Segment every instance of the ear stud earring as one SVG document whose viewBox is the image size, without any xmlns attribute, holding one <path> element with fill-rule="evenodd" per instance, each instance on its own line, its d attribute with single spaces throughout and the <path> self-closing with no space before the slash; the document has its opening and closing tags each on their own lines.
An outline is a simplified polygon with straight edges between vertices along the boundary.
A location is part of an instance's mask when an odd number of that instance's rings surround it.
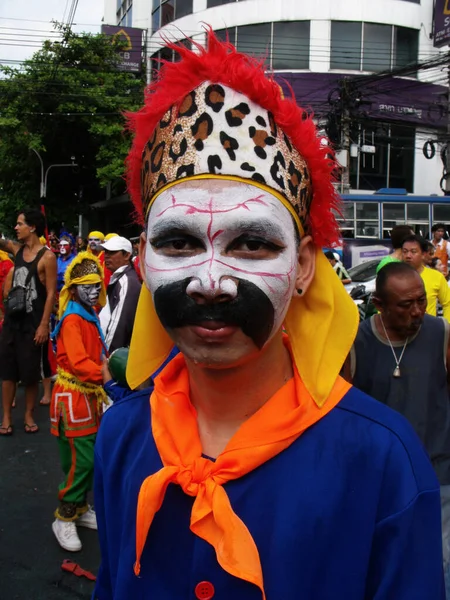
<svg viewBox="0 0 450 600">
<path fill-rule="evenodd" d="M 301 296 L 303 292 L 304 291 L 300 288 L 298 288 L 297 291 L 298 295 L 299 295 Z"/>
</svg>

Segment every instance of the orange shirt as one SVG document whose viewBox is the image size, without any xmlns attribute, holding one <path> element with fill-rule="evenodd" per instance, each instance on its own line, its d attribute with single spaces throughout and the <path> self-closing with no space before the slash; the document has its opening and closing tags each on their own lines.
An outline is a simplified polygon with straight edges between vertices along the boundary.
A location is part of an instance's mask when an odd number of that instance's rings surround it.
<svg viewBox="0 0 450 600">
<path fill-rule="evenodd" d="M 95 393 L 88 393 L 76 389 L 77 382 L 84 382 L 101 386 L 103 381 L 101 371 L 101 354 L 103 348 L 97 327 L 74 313 L 64 318 L 57 340 L 57 363 L 59 368 L 69 375 L 73 375 L 73 385 L 65 385 L 63 380 L 57 379 L 53 389 L 50 411 L 51 425 L 51 434 L 58 436 L 59 432 L 60 421 L 63 420 L 66 437 L 74 437 L 89 435 L 97 432 L 99 423 L 98 399 Z"/>
<path fill-rule="evenodd" d="M 446 278 L 448 274 L 448 261 L 449 259 L 447 251 L 447 246 L 448 242 L 446 240 L 442 240 L 442 243 L 437 245 L 433 239 L 432 242 L 435 249 L 435 257 L 441 261 L 442 265 L 442 273 Z"/>
</svg>

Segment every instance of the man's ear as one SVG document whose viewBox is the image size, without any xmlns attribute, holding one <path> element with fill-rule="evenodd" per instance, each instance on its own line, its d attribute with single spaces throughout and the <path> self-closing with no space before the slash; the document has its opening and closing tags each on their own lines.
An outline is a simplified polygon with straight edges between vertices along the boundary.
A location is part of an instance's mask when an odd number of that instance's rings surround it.
<svg viewBox="0 0 450 600">
<path fill-rule="evenodd" d="M 295 288 L 293 294 L 295 296 L 303 295 L 306 292 L 314 277 L 315 272 L 316 250 L 311 236 L 306 236 L 300 241 L 298 252 L 298 258 L 297 273 L 295 283 Z"/>
<path fill-rule="evenodd" d="M 383 303 L 382 299 L 374 294 L 373 294 L 371 299 L 372 301 L 372 302 L 378 311 L 381 312 L 383 307 Z"/>
</svg>

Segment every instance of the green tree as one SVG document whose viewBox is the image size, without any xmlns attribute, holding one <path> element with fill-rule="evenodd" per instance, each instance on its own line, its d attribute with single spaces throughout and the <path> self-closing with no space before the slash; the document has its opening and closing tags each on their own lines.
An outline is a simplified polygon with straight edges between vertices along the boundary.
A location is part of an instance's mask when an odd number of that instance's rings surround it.
<svg viewBox="0 0 450 600">
<path fill-rule="evenodd" d="M 118 70 L 120 42 L 99 34 L 75 34 L 66 26 L 55 24 L 55 29 L 61 34 L 58 41 L 45 41 L 41 49 L 17 69 L 0 65 L 0 231 L 13 224 L 17 211 L 25 206 L 39 205 L 40 163 L 32 149 L 38 150 L 46 165 L 71 162 L 71 157 L 75 157 L 78 168 L 53 168 L 49 175 L 45 205 L 50 226 L 63 222 L 72 228 L 79 212 L 89 212 L 89 203 L 105 199 L 107 186 L 115 194 L 124 192 L 123 174 L 125 158 L 130 145 L 130 134 L 125 131 L 125 112 L 137 110 L 143 103 L 144 76 Z"/>
</svg>

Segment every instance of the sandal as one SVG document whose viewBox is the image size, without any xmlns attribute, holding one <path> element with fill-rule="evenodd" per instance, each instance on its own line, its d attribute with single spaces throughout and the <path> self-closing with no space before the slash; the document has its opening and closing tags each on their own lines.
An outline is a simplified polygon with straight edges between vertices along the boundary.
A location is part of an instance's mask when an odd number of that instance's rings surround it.
<svg viewBox="0 0 450 600">
<path fill-rule="evenodd" d="M 3 437 L 11 436 L 13 433 L 13 427 L 14 426 L 10 425 L 7 427 L 6 427 L 2 425 L 0 427 L 0 436 L 5 436 Z"/>
<path fill-rule="evenodd" d="M 52 403 L 51 402 L 49 399 L 48 401 L 44 398 L 42 398 L 39 403 L 41 407 L 42 406 L 48 406 Z"/>
<path fill-rule="evenodd" d="M 25 433 L 29 434 L 33 434 L 38 432 L 39 430 L 39 428 L 37 424 L 36 423 L 32 424 L 30 424 L 24 423 L 24 429 Z"/>
</svg>

